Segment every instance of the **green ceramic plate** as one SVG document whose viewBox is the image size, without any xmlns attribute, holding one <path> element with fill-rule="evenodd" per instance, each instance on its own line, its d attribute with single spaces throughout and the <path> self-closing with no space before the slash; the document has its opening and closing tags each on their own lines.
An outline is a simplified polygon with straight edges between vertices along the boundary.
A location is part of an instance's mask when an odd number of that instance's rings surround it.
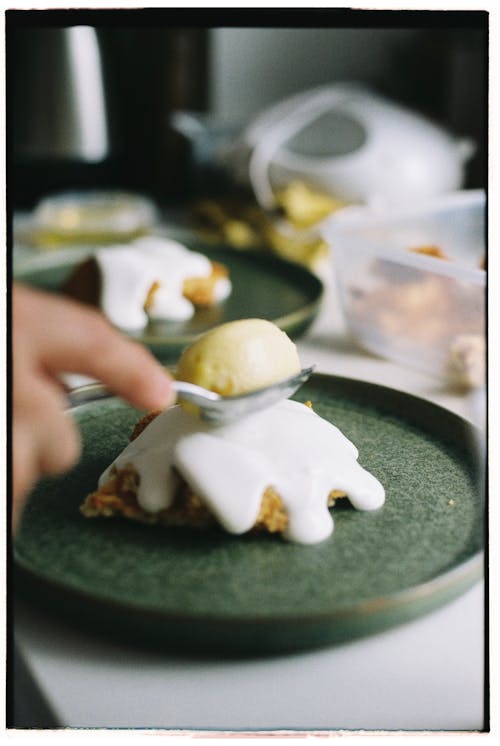
<svg viewBox="0 0 500 746">
<path fill-rule="evenodd" d="M 219 324 L 241 318 L 259 317 L 272 321 L 294 338 L 303 333 L 313 321 L 319 309 L 323 294 L 323 285 L 316 276 L 300 265 L 285 261 L 274 255 L 256 251 L 239 251 L 225 247 L 214 247 L 192 241 L 183 241 L 193 250 L 198 251 L 228 267 L 233 286 L 232 295 L 223 303 L 210 309 L 199 309 L 188 322 L 151 323 L 142 333 L 132 335 L 148 346 L 158 358 L 166 362 L 176 361 L 181 350 L 198 335 Z M 54 252 L 52 261 L 34 268 L 26 267 L 16 272 L 16 278 L 34 286 L 57 292 L 82 257 L 78 252 L 73 258 L 67 251 L 58 257 Z"/>
<path fill-rule="evenodd" d="M 430 403 L 384 387 L 317 374 L 295 396 L 300 400 L 312 399 L 317 412 L 340 427 L 359 447 L 360 462 L 386 485 L 386 504 L 378 512 L 357 512 L 345 502 L 334 507 L 335 531 L 329 540 L 314 546 L 293 545 L 275 537 L 232 536 L 219 531 L 202 532 L 137 525 L 121 519 L 84 519 L 77 509 L 86 494 L 94 488 L 99 474 L 124 446 L 139 413 L 113 397 L 77 404 L 73 411 L 82 431 L 84 450 L 82 461 L 68 476 L 43 482 L 29 500 L 14 548 L 17 589 L 54 611 L 70 615 L 75 622 L 138 642 L 181 649 L 246 653 L 276 652 L 331 643 L 374 632 L 417 616 L 456 597 L 481 576 L 484 527 L 480 462 L 476 432 L 462 419 Z"/>
</svg>

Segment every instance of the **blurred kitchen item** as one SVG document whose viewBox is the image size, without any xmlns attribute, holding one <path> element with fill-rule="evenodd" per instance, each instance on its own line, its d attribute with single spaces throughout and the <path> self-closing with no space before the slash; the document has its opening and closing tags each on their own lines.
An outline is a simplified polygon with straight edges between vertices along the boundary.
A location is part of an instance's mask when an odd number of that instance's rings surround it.
<svg viewBox="0 0 500 746">
<path fill-rule="evenodd" d="M 193 195 L 227 193 L 235 189 L 229 182 L 227 173 L 221 166 L 219 155 L 219 151 L 224 151 L 225 147 L 237 137 L 245 125 L 239 120 L 235 121 L 223 120 L 216 116 L 204 112 L 185 110 L 178 110 L 170 113 L 167 119 L 168 126 L 180 139 L 185 155 L 182 179 L 183 185 Z"/>
<path fill-rule="evenodd" d="M 260 206 L 270 209 L 276 206 L 275 192 L 295 179 L 349 202 L 370 203 L 378 202 L 394 204 L 406 203 L 458 189 L 463 184 L 465 163 L 474 151 L 472 141 L 456 139 L 426 118 L 356 83 L 339 83 L 312 89 L 279 102 L 259 115 L 233 143 L 227 145 L 219 154 L 238 182 L 250 182 Z"/>
<path fill-rule="evenodd" d="M 349 213 L 349 208 L 327 219 L 322 226 L 322 234 L 331 246 L 339 296 L 347 324 L 354 337 L 367 350 L 444 379 L 453 386 L 465 389 L 484 385 L 486 372 L 485 313 L 485 222 L 486 216 L 485 193 L 479 189 L 454 193 L 410 209 L 374 214 L 367 209 Z"/>
<path fill-rule="evenodd" d="M 311 228 L 336 211 L 345 208 L 347 203 L 329 194 L 313 189 L 301 181 L 290 181 L 283 189 L 278 191 L 275 196 L 277 204 L 282 210 L 286 218 L 293 227 L 300 230 Z"/>
<path fill-rule="evenodd" d="M 56 247 L 62 244 L 76 244 L 103 243 L 129 240 L 148 231 L 158 220 L 157 208 L 150 200 L 142 196 L 119 191 L 88 191 L 86 192 L 69 192 L 49 196 L 41 200 L 35 208 L 29 226 L 31 242 L 46 248 Z"/>
<path fill-rule="evenodd" d="M 28 210 L 45 195 L 57 192 L 85 189 L 117 189 L 151 195 L 160 203 L 167 194 L 179 199 L 184 160 L 177 135 L 165 132 L 165 120 L 171 110 L 191 107 L 202 109 L 206 106 L 206 29 L 174 27 L 167 19 L 155 26 L 132 25 L 118 12 L 111 25 L 104 14 L 75 10 L 50 13 L 51 26 L 42 14 L 11 11 L 6 20 L 7 43 L 6 48 L 8 106 L 9 200 L 15 210 Z"/>
<path fill-rule="evenodd" d="M 270 251 L 286 259 L 303 265 L 322 278 L 329 274 L 329 247 L 325 240 L 320 236 L 315 227 L 317 222 L 343 207 L 343 203 L 329 196 L 316 192 L 300 182 L 292 182 L 289 186 L 277 195 L 281 216 L 268 212 L 247 197 L 236 198 L 202 199 L 196 201 L 192 207 L 192 218 L 197 232 L 206 241 L 225 244 L 239 250 L 258 248 Z"/>
<path fill-rule="evenodd" d="M 109 155 L 109 131 L 105 97 L 102 61 L 96 30 L 89 26 L 72 26 L 65 28 L 43 28 L 29 32 L 30 47 L 23 71 L 23 76 L 18 82 L 24 86 L 22 96 L 18 94 L 15 99 L 16 111 L 16 130 L 14 139 L 16 151 L 28 157 L 45 157 L 49 154 L 55 157 L 93 162 L 100 162 Z"/>
</svg>

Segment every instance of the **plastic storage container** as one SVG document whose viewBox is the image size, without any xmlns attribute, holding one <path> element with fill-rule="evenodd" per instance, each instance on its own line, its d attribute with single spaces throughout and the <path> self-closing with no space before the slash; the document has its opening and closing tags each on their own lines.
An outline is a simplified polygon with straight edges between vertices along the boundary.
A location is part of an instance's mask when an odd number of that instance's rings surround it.
<svg viewBox="0 0 500 746">
<path fill-rule="evenodd" d="M 485 232 L 486 204 L 484 191 L 472 190 L 453 193 L 415 209 L 376 215 L 361 208 L 335 215 L 323 223 L 322 234 L 331 247 L 338 290 L 347 325 L 357 341 L 367 350 L 438 377 L 445 377 L 465 386 L 478 386 L 484 383 L 485 361 L 485 298 L 486 276 L 485 265 L 486 243 Z M 427 254 L 437 250 L 445 254 L 447 259 Z"/>
<path fill-rule="evenodd" d="M 158 220 L 157 208 L 149 199 L 141 195 L 118 191 L 84 191 L 62 193 L 48 196 L 40 201 L 33 212 L 32 229 L 39 244 L 48 246 L 67 243 L 104 243 L 131 239 L 148 231 Z"/>
</svg>

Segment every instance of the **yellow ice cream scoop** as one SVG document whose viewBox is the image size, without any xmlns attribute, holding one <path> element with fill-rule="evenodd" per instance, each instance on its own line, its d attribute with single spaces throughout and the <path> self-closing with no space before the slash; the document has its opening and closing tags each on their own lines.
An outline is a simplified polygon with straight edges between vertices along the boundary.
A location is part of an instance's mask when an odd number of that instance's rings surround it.
<svg viewBox="0 0 500 746">
<path fill-rule="evenodd" d="M 183 351 L 178 364 L 177 379 L 195 384 L 224 396 L 235 396 L 266 387 L 279 381 L 292 377 L 300 372 L 301 366 L 296 346 L 284 331 L 271 322 L 263 319 L 254 318 L 229 322 L 214 328 L 200 337 Z"/>
</svg>

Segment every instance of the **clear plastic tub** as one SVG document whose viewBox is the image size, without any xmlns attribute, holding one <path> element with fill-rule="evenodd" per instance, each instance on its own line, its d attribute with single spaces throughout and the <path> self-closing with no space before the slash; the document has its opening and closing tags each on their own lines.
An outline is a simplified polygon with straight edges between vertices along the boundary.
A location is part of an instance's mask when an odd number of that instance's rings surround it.
<svg viewBox="0 0 500 746">
<path fill-rule="evenodd" d="M 334 216 L 322 225 L 322 235 L 331 246 L 338 290 L 347 325 L 357 341 L 369 351 L 435 376 L 444 377 L 464 386 L 478 386 L 484 383 L 485 357 L 485 295 L 486 279 L 485 262 L 486 244 L 485 231 L 486 207 L 484 191 L 472 190 L 454 193 L 433 201 L 431 205 L 389 214 L 377 215 L 361 209 Z M 424 252 L 437 249 L 448 257 L 442 259 Z"/>
<path fill-rule="evenodd" d="M 32 229 L 39 244 L 49 246 L 68 243 L 103 243 L 131 239 L 145 232 L 153 226 L 158 219 L 156 207 L 149 199 L 141 195 L 118 191 L 84 191 L 80 192 L 67 192 L 48 196 L 40 201 L 33 212 Z"/>
</svg>

